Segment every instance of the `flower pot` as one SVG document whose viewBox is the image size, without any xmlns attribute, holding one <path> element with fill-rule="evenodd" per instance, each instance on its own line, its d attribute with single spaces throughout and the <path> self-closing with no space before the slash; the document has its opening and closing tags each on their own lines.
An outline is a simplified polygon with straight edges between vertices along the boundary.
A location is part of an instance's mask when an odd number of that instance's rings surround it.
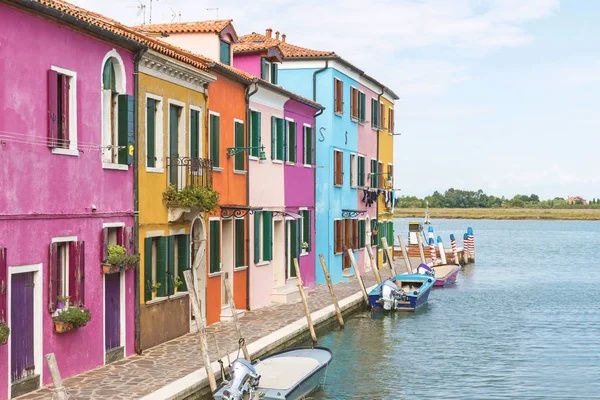
<svg viewBox="0 0 600 400">
<path fill-rule="evenodd" d="M 116 265 L 106 264 L 102 264 L 102 272 L 105 274 L 110 274 L 119 272 L 123 270 L 125 266 L 121 265 Z"/>
<path fill-rule="evenodd" d="M 63 302 L 57 302 L 57 304 L 56 309 L 60 309 L 61 310 L 65 308 L 65 303 Z"/>
<path fill-rule="evenodd" d="M 62 333 L 67 332 L 73 329 L 74 329 L 73 324 L 68 322 L 54 321 L 54 331 L 57 333 Z"/>
</svg>

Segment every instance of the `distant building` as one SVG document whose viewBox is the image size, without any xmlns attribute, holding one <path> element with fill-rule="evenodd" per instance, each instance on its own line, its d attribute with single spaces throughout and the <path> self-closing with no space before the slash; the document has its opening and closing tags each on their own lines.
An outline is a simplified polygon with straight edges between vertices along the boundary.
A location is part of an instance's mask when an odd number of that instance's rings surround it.
<svg viewBox="0 0 600 400">
<path fill-rule="evenodd" d="M 579 196 L 569 196 L 567 199 L 567 204 L 579 204 L 586 205 L 588 201 Z"/>
</svg>

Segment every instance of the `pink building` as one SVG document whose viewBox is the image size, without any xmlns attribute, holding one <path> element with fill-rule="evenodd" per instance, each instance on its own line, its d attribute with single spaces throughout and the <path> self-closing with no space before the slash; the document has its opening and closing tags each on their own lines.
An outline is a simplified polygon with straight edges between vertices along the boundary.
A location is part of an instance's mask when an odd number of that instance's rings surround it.
<svg viewBox="0 0 600 400">
<path fill-rule="evenodd" d="M 0 399 L 12 398 L 51 382 L 43 355 L 54 352 L 63 378 L 112 362 L 134 353 L 134 271 L 124 271 L 104 275 L 101 263 L 106 260 L 108 244 L 120 244 L 133 254 L 134 205 L 132 156 L 133 132 L 134 55 L 142 46 L 122 36 L 128 33 L 95 15 L 83 11 L 86 21 L 78 19 L 59 2 L 49 3 L 9 0 L 0 4 L 0 74 L 5 78 L 0 85 L 0 183 L 0 319 L 12 329 L 7 343 L 0 346 Z M 71 307 L 79 306 L 90 311 L 91 318 L 86 325 L 61 333 L 56 319 L 67 296 Z"/>
</svg>

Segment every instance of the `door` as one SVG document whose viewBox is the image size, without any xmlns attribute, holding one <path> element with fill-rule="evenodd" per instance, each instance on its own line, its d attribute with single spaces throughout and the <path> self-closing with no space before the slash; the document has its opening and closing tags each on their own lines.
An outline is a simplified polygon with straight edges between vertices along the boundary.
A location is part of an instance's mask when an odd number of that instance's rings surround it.
<svg viewBox="0 0 600 400">
<path fill-rule="evenodd" d="M 226 278 L 233 294 L 233 284 L 234 258 L 234 224 L 233 219 L 224 219 L 222 222 L 222 260 L 223 270 L 221 294 L 222 302 L 222 307 L 228 307 L 229 304 L 225 289 L 225 280 Z"/>
<path fill-rule="evenodd" d="M 34 347 L 34 272 L 13 274 L 11 286 L 11 331 L 10 335 L 11 345 L 11 379 L 12 383 L 35 376 Z"/>
<path fill-rule="evenodd" d="M 120 311 L 120 304 L 121 300 L 120 295 L 120 283 L 121 273 L 105 274 L 105 350 L 108 352 L 121 346 L 120 335 L 120 322 L 121 318 Z"/>
<path fill-rule="evenodd" d="M 200 219 L 195 219 L 192 229 L 192 268 L 195 279 L 195 288 L 197 296 L 201 304 L 201 312 L 205 321 L 206 319 L 206 265 L 207 261 L 206 252 L 206 234 L 204 225 Z M 195 327 L 193 323 L 191 327 Z"/>
<path fill-rule="evenodd" d="M 178 187 L 178 156 L 179 158 L 178 150 L 179 142 L 178 138 L 179 132 L 179 120 L 181 108 L 170 104 L 169 115 L 169 158 L 170 162 L 169 173 L 169 183 Z"/>
<path fill-rule="evenodd" d="M 344 223 L 344 242 L 343 251 L 344 249 L 343 256 L 343 269 L 350 269 L 350 259 L 346 250 L 352 248 L 351 238 L 352 236 L 352 219 L 345 219 L 343 223 Z"/>
</svg>

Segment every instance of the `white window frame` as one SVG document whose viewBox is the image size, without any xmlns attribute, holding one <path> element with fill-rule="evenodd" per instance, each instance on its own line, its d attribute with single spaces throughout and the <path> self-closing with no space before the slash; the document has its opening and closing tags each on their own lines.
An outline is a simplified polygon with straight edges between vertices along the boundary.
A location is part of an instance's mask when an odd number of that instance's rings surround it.
<svg viewBox="0 0 600 400">
<path fill-rule="evenodd" d="M 284 135 L 288 136 L 283 138 L 286 145 L 284 149 L 284 157 L 286 165 L 294 165 L 298 162 L 297 157 L 297 150 L 296 153 L 296 162 L 289 161 L 290 157 L 289 131 L 288 122 L 296 123 L 294 119 L 285 116 L 284 121 L 285 125 L 284 130 Z M 294 136 L 296 145 L 296 151 L 298 146 L 297 139 L 297 124 L 296 127 L 296 132 L 294 132 Z"/>
<path fill-rule="evenodd" d="M 178 152 L 180 156 L 185 156 L 186 152 L 186 142 L 187 138 L 186 131 L 186 127 L 188 127 L 186 109 L 186 104 L 178 100 L 168 98 L 167 103 L 168 112 L 167 113 L 167 137 L 166 155 L 165 160 L 170 154 L 170 111 L 171 105 L 181 108 L 181 114 L 179 118 L 177 129 L 178 143 Z M 177 168 L 178 176 L 178 184 L 186 181 L 182 178 L 186 172 L 183 169 Z"/>
<path fill-rule="evenodd" d="M 388 134 L 391 136 L 393 136 L 394 133 L 392 129 L 389 128 L 391 127 L 389 118 L 390 116 L 390 109 L 394 114 L 394 119 L 395 121 L 395 116 L 394 107 L 389 107 L 388 112 L 388 126 L 387 131 L 388 129 Z M 394 125 L 394 130 L 395 128 L 395 122 Z"/>
<path fill-rule="evenodd" d="M 207 152 L 207 158 L 210 159 L 211 137 L 210 139 L 211 133 L 210 135 L 211 130 L 210 117 L 212 115 L 219 117 L 219 122 L 221 123 L 220 113 L 218 112 L 213 111 L 209 110 L 208 113 L 209 114 L 208 118 L 208 122 L 207 147 L 208 147 Z M 222 161 L 219 153 L 219 166 L 213 166 L 213 171 L 219 172 L 223 171 L 223 159 Z"/>
<path fill-rule="evenodd" d="M 77 72 L 52 65 L 50 69 L 58 73 L 69 77 L 69 149 L 55 147 L 51 149 L 53 154 L 73 156 L 79 157 L 77 130 Z"/>
<path fill-rule="evenodd" d="M 265 64 L 266 72 L 265 81 L 272 83 L 271 78 L 272 80 L 272 76 L 271 75 L 273 62 L 269 61 L 266 58 L 265 60 Z"/>
<path fill-rule="evenodd" d="M 358 161 L 357 154 L 355 153 L 350 153 L 350 187 L 353 188 L 357 188 L 358 186 Z"/>
<path fill-rule="evenodd" d="M 241 124 L 244 130 L 244 143 L 246 139 L 246 127 L 244 121 L 240 119 L 234 118 L 233 123 L 233 147 L 236 147 L 235 140 L 235 132 L 236 124 Z M 247 169 L 245 170 L 239 170 L 235 168 L 235 156 L 230 157 L 233 161 L 233 170 L 234 174 L 247 174 Z M 247 156 L 251 153 L 247 150 L 245 152 Z M 245 144 L 241 147 L 250 147 Z M 246 164 L 246 168 L 248 167 Z M 240 153 L 243 154 L 244 152 Z"/>
<path fill-rule="evenodd" d="M 63 266 L 59 266 L 63 279 L 63 288 L 60 288 L 59 295 L 62 294 L 62 296 L 68 296 L 69 290 L 69 272 L 70 254 L 68 246 L 70 242 L 78 242 L 77 236 L 68 236 L 66 237 L 56 237 L 52 238 L 51 243 L 65 244 L 66 242 L 67 246 L 65 252 L 66 253 L 62 259 L 65 260 Z"/>
<path fill-rule="evenodd" d="M 191 116 L 193 110 L 199 113 L 199 119 L 198 123 L 199 127 L 198 132 L 198 152 L 199 158 L 204 158 L 203 150 L 203 129 L 202 131 L 203 125 L 203 110 L 201 107 L 190 105 L 189 108 L 188 119 L 189 123 L 188 127 L 188 131 L 190 139 L 189 141 L 188 156 L 191 157 L 192 150 L 191 143 Z"/>
<path fill-rule="evenodd" d="M 307 143 L 306 136 L 306 129 L 304 129 L 305 128 L 313 128 L 311 125 L 306 123 L 303 124 L 303 148 L 302 154 L 303 158 L 302 162 L 303 166 L 307 168 L 311 168 L 312 166 L 311 164 L 307 164 L 306 161 L 307 154 L 307 150 L 306 141 Z M 313 144 L 312 142 L 311 145 L 311 149 L 314 154 Z M 315 135 L 314 128 L 313 130 L 313 141 L 314 139 L 314 133 Z M 313 164 L 315 160 L 313 158 Z"/>
<path fill-rule="evenodd" d="M 301 211 L 309 211 L 307 207 L 298 207 L 299 213 L 302 217 L 300 221 L 298 229 L 300 230 L 301 244 L 304 242 L 304 215 Z M 303 249 L 301 245 L 300 249 L 299 256 L 305 256 L 309 254 L 307 250 L 308 249 Z M 310 242 L 309 245 L 310 247 Z"/>
<path fill-rule="evenodd" d="M 164 136 L 163 97 L 149 93 L 145 93 L 145 104 L 147 105 L 147 99 L 154 99 L 157 103 L 157 107 L 155 117 L 155 154 L 156 158 L 155 167 L 147 167 L 147 155 L 144 164 L 146 167 L 146 172 L 157 173 L 164 173 Z M 147 153 L 148 146 L 147 139 L 147 122 L 144 122 L 145 129 L 146 155 Z M 147 121 L 147 107 L 145 108 L 145 121 Z"/>
</svg>

